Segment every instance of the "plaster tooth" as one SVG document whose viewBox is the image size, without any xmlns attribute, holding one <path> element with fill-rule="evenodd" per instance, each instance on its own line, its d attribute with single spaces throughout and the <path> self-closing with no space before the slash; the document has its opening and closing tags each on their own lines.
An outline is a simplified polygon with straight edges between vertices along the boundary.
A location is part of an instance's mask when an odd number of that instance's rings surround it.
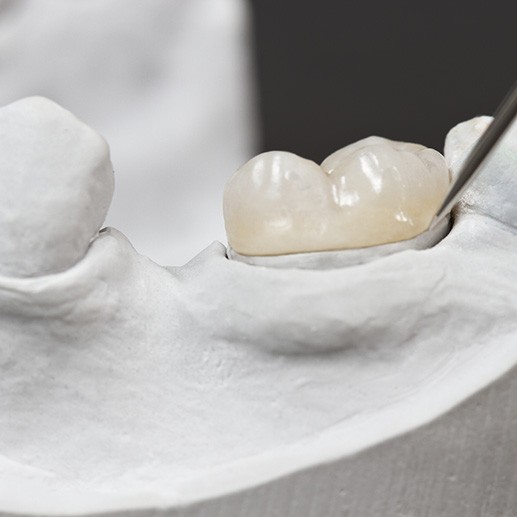
<svg viewBox="0 0 517 517">
<path fill-rule="evenodd" d="M 0 108 L 0 243 L 0 276 L 26 277 L 49 274 L 65 270 L 81 259 L 104 221 L 113 193 L 113 172 L 108 147 L 103 138 L 69 112 L 48 99 L 40 97 L 30 97 Z"/>
<path fill-rule="evenodd" d="M 426 230 L 448 189 L 450 181 L 448 168 L 441 154 L 422 145 L 393 141 L 378 137 L 369 137 L 336 151 L 320 165 L 290 153 L 274 151 L 259 155 L 241 167 L 227 183 L 224 198 L 224 213 L 229 244 L 238 254 L 261 256 L 368 247 L 412 238 Z"/>
</svg>

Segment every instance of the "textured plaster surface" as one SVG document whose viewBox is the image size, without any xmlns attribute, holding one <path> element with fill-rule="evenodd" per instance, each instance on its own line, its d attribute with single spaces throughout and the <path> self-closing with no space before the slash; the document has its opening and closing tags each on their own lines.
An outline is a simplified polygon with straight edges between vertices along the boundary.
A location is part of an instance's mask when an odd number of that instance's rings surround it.
<svg viewBox="0 0 517 517">
<path fill-rule="evenodd" d="M 94 241 L 84 259 L 63 273 L 24 279 L 0 277 L 0 509 L 6 514 L 66 515 L 132 511 L 142 515 L 192 515 L 403 516 L 508 515 L 515 502 L 515 474 L 517 327 L 517 221 L 512 202 L 489 204 L 483 190 L 507 200 L 515 193 L 517 154 L 517 133 L 515 129 L 472 190 L 469 203 L 457 208 L 451 234 L 430 250 L 406 251 L 359 266 L 329 271 L 280 270 L 256 267 L 227 260 L 221 243 L 214 243 L 184 267 L 163 268 L 137 253 L 117 230 L 105 230 Z M 453 168 L 460 162 L 458 148 L 469 149 L 489 119 L 476 119 L 453 129 L 445 153 Z"/>
</svg>

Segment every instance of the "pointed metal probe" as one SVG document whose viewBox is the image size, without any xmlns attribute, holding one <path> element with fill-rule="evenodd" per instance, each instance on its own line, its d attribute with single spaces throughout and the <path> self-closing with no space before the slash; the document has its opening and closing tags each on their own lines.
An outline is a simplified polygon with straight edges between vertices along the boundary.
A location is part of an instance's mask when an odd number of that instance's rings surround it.
<svg viewBox="0 0 517 517">
<path fill-rule="evenodd" d="M 517 114 L 517 82 L 499 107 L 494 116 L 494 119 L 490 125 L 474 146 L 463 165 L 456 179 L 452 185 L 445 199 L 431 223 L 430 228 L 433 228 L 443 217 L 449 213 L 453 206 L 476 177 L 482 169 L 481 166 L 487 157 L 494 148 L 507 129 L 508 129 Z"/>
</svg>

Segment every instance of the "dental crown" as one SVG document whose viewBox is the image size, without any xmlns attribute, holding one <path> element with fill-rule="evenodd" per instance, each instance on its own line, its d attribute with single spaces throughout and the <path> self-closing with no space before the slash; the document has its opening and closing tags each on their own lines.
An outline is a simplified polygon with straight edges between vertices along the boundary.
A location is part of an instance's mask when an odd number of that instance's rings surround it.
<svg viewBox="0 0 517 517">
<path fill-rule="evenodd" d="M 367 247 L 410 239 L 426 230 L 449 187 L 450 176 L 444 157 L 436 151 L 417 144 L 398 142 L 378 137 L 369 137 L 341 149 L 327 157 L 321 165 L 288 152 L 274 151 L 256 156 L 240 168 L 228 181 L 224 195 L 224 214 L 229 245 L 241 255 L 264 256 Z"/>
</svg>

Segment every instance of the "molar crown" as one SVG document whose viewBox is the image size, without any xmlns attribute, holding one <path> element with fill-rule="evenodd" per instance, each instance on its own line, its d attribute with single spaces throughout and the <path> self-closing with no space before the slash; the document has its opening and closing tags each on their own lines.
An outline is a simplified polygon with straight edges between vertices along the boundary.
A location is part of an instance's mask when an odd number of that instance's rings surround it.
<svg viewBox="0 0 517 517">
<path fill-rule="evenodd" d="M 30 97 L 0 108 L 0 243 L 0 276 L 28 277 L 55 273 L 69 268 L 84 256 L 90 242 L 103 223 L 111 201 L 114 186 L 113 173 L 108 146 L 103 138 L 69 112 L 48 99 L 40 97 Z"/>
<path fill-rule="evenodd" d="M 448 190 L 450 180 L 447 166 L 441 154 L 422 145 L 393 141 L 378 137 L 369 137 L 341 149 L 326 158 L 320 166 L 294 154 L 276 151 L 261 154 L 242 166 L 227 183 L 224 198 L 224 212 L 229 244 L 236 254 L 251 256 L 271 256 L 288 254 L 363 248 L 411 239 L 425 231 Z"/>
</svg>

